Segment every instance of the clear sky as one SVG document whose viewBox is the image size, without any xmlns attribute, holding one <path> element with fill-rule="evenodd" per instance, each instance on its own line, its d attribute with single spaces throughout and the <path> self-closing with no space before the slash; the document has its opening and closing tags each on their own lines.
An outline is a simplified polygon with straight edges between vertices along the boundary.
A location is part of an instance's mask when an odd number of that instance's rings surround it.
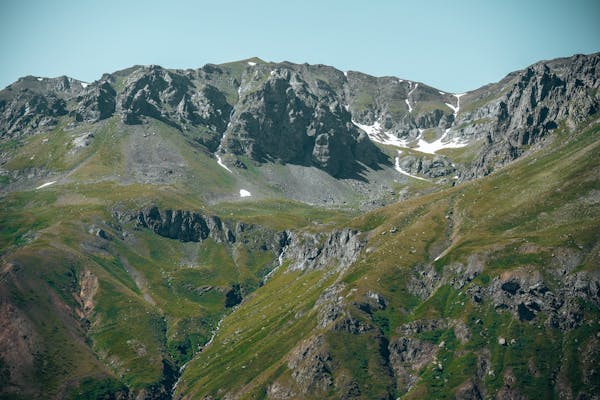
<svg viewBox="0 0 600 400">
<path fill-rule="evenodd" d="M 356 70 L 377 76 L 390 75 L 426 83 L 445 91 L 464 92 L 498 80 L 508 73 L 540 60 L 600 51 L 600 0 L 411 0 L 358 0 L 303 0 L 299 1 L 267 0 L 156 1 L 152 0 L 48 0 L 0 0 L 0 88 L 25 75 L 50 76 L 66 75 L 86 81 L 98 79 L 102 74 L 138 64 L 157 64 L 171 68 L 196 68 L 208 63 L 220 63 L 257 56 L 267 61 L 286 61 L 329 64 L 343 70 Z"/>
</svg>

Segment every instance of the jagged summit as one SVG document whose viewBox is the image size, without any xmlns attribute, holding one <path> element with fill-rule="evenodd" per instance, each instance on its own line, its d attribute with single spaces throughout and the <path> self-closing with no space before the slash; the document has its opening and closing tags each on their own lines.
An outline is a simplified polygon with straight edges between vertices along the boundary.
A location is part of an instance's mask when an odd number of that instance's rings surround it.
<svg viewBox="0 0 600 400">
<path fill-rule="evenodd" d="M 30 77 L 22 78 L 2 91 L 0 136 L 6 138 L 54 125 L 66 114 L 76 122 L 96 122 L 115 116 L 126 124 L 142 124 L 153 118 L 191 135 L 211 152 L 216 153 L 229 169 L 243 164 L 240 155 L 259 162 L 270 161 L 316 167 L 338 178 L 363 176 L 365 166 L 372 169 L 395 166 L 402 173 L 424 178 L 469 179 L 487 174 L 522 154 L 557 127 L 556 120 L 564 120 L 570 127 L 581 122 L 598 109 L 598 99 L 594 94 L 598 86 L 598 53 L 539 63 L 509 75 L 500 82 L 463 94 L 450 94 L 421 83 L 390 77 L 377 78 L 358 72 L 342 72 L 330 66 L 266 62 L 256 57 L 220 65 L 208 64 L 196 70 L 170 70 L 157 66 L 137 66 L 110 74 L 89 85 L 66 77 L 47 79 Z M 379 150 L 372 142 L 397 148 L 399 152 Z"/>
</svg>

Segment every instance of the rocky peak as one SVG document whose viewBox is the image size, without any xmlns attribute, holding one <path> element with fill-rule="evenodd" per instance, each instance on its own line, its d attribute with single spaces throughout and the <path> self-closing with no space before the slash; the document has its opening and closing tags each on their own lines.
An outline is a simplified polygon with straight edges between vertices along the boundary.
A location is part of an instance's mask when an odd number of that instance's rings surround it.
<svg viewBox="0 0 600 400">
<path fill-rule="evenodd" d="M 26 76 L 13 83 L 0 92 L 0 137 L 6 137 L 21 136 L 55 125 L 60 117 L 68 113 L 67 101 L 80 94 L 84 90 L 84 83 L 65 76 L 54 78 L 46 78 L 30 76 Z"/>
<path fill-rule="evenodd" d="M 537 144 L 562 123 L 568 128 L 572 129 L 598 111 L 600 106 L 600 98 L 597 91 L 600 84 L 599 53 L 588 56 L 581 56 L 536 64 L 508 76 L 493 89 L 497 98 L 474 110 L 460 115 L 458 123 L 464 125 L 472 124 L 474 120 L 486 122 L 479 124 L 476 135 L 481 136 L 487 134 L 487 142 L 470 173 L 472 177 L 482 176 L 522 155 L 531 146 Z"/>
<path fill-rule="evenodd" d="M 242 81 L 240 88 L 241 97 L 233 112 L 229 127 L 226 132 L 223 144 L 224 149 L 234 154 L 244 154 L 259 161 L 266 161 L 270 160 L 303 165 L 313 165 L 339 177 L 354 175 L 359 168 L 357 162 L 372 166 L 384 160 L 382 154 L 351 124 L 351 115 L 340 102 L 338 95 L 326 81 L 310 79 L 297 70 L 279 67 L 256 79 Z"/>
<path fill-rule="evenodd" d="M 94 122 L 108 118 L 114 114 L 116 107 L 116 91 L 108 81 L 104 80 L 88 86 L 84 92 L 77 97 L 78 109 L 72 112 L 76 121 L 83 121 Z"/>
<path fill-rule="evenodd" d="M 214 132 L 222 133 L 227 124 L 231 108 L 223 93 L 211 85 L 206 83 L 193 81 L 193 74 L 169 71 L 157 66 L 137 68 L 125 81 L 125 87 L 120 98 L 120 105 L 123 121 L 129 124 L 138 124 L 143 122 L 143 118 L 148 117 L 155 118 L 179 129 L 190 126 L 203 126 Z"/>
</svg>

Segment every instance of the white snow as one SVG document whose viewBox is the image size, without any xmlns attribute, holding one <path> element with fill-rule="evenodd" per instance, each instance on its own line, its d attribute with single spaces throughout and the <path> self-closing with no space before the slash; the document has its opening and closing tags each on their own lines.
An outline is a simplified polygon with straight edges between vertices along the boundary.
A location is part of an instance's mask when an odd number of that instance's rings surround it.
<svg viewBox="0 0 600 400">
<path fill-rule="evenodd" d="M 215 154 L 215 155 L 218 164 L 229 172 L 232 173 L 232 171 L 223 163 L 221 158 L 217 151 Z"/>
<path fill-rule="evenodd" d="M 44 79 L 42 77 L 38 77 L 37 79 L 38 81 L 42 81 Z"/>
<path fill-rule="evenodd" d="M 345 105 L 344 106 L 345 110 L 348 111 L 349 111 L 349 105 L 347 104 Z"/>
<path fill-rule="evenodd" d="M 407 141 L 401 139 L 383 130 L 380 123 L 376 122 L 372 125 L 364 125 L 352 120 L 352 123 L 359 128 L 366 132 L 369 137 L 372 141 L 386 145 L 391 145 L 399 147 L 407 147 L 408 144 Z"/>
<path fill-rule="evenodd" d="M 466 93 L 462 93 L 460 94 L 453 94 L 455 95 L 453 96 L 457 98 L 457 106 L 455 107 L 447 103 L 445 104 L 448 106 L 454 111 L 454 117 L 456 118 L 457 115 L 460 109 L 460 97 L 464 96 L 465 94 Z"/>
<path fill-rule="evenodd" d="M 439 90 L 439 94 L 444 95 L 447 93 L 440 91 Z"/>
<path fill-rule="evenodd" d="M 398 83 L 401 83 L 405 81 L 401 79 L 398 79 Z"/>
<path fill-rule="evenodd" d="M 348 71 L 345 71 L 343 72 L 345 77 L 349 76 L 348 75 Z"/>
<path fill-rule="evenodd" d="M 416 176 L 409 173 L 401 168 L 399 163 L 400 159 L 399 157 L 395 157 L 395 169 L 402 174 L 419 180 L 428 181 L 427 179 Z M 401 154 L 400 150 L 397 154 Z"/>
<path fill-rule="evenodd" d="M 81 85 L 84 89 L 90 84 L 85 82 L 80 82 Z"/>
<path fill-rule="evenodd" d="M 451 148 L 459 148 L 467 146 L 469 144 L 460 141 L 457 139 L 447 139 L 448 134 L 451 129 L 446 129 L 444 135 L 435 141 L 430 143 L 420 138 L 419 139 L 417 147 L 413 149 L 424 153 L 433 154 L 442 149 Z"/>
<path fill-rule="evenodd" d="M 383 130 L 379 121 L 376 122 L 372 125 L 364 125 L 352 120 L 352 123 L 359 128 L 366 132 L 370 139 L 375 142 L 386 145 L 391 145 L 399 147 L 409 148 L 409 143 L 413 142 L 415 140 L 409 140 L 401 139 L 390 133 Z M 450 148 L 458 148 L 467 146 L 469 144 L 460 141 L 457 139 L 448 139 L 448 134 L 451 129 L 447 129 L 442 137 L 433 142 L 430 143 L 426 141 L 421 137 L 418 138 L 418 142 L 416 147 L 410 147 L 412 149 L 423 153 L 434 154 L 441 149 Z M 419 134 L 423 135 L 424 129 L 419 128 Z"/>
<path fill-rule="evenodd" d="M 454 113 L 455 117 L 457 114 L 459 109 L 459 105 L 455 106 L 451 105 L 453 104 L 445 103 L 445 105 L 452 109 Z"/>
<path fill-rule="evenodd" d="M 415 84 L 414 89 L 412 86 L 412 82 L 409 81 L 409 85 L 410 91 L 409 91 L 406 99 L 405 100 L 406 103 L 409 109 L 409 113 L 412 112 L 413 109 L 409 101 L 409 99 L 412 94 L 418 87 L 418 83 Z"/>
<path fill-rule="evenodd" d="M 51 182 L 47 182 L 35 188 L 37 189 L 35 190 L 39 189 L 49 186 L 55 183 L 57 181 L 49 181 Z"/>
<path fill-rule="evenodd" d="M 408 96 L 412 95 L 413 92 L 417 89 L 419 84 L 417 82 L 414 87 L 415 88 L 413 88 L 409 91 Z M 412 88 L 412 82 L 409 82 L 409 83 Z"/>
<path fill-rule="evenodd" d="M 270 73 L 271 76 L 273 76 L 277 73 L 276 72 L 275 70 L 271 70 Z"/>
<path fill-rule="evenodd" d="M 255 66 L 256 64 L 257 63 L 253 62 L 250 61 L 246 63 L 250 66 Z"/>
<path fill-rule="evenodd" d="M 248 191 L 244 189 L 240 189 L 239 194 L 240 192 L 240 197 L 250 197 L 251 195 L 252 194 Z"/>
</svg>

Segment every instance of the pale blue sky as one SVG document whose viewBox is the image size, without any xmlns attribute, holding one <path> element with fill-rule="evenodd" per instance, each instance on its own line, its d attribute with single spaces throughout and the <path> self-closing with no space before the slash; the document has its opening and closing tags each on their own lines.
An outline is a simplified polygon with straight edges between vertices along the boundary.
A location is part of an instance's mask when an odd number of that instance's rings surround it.
<svg viewBox="0 0 600 400">
<path fill-rule="evenodd" d="M 68 75 L 85 81 L 97 80 L 102 74 L 138 64 L 157 64 L 171 68 L 196 68 L 208 63 L 219 63 L 257 56 L 268 61 L 287 61 L 329 64 L 343 70 L 357 70 L 377 76 L 389 75 L 424 82 L 445 91 L 460 92 L 474 89 L 539 60 L 600 51 L 600 0 L 484 0 L 342 1 L 310 0 L 198 1 L 56 0 L 52 1 L 0 0 L 0 88 L 25 75 L 48 76 Z"/>
</svg>

